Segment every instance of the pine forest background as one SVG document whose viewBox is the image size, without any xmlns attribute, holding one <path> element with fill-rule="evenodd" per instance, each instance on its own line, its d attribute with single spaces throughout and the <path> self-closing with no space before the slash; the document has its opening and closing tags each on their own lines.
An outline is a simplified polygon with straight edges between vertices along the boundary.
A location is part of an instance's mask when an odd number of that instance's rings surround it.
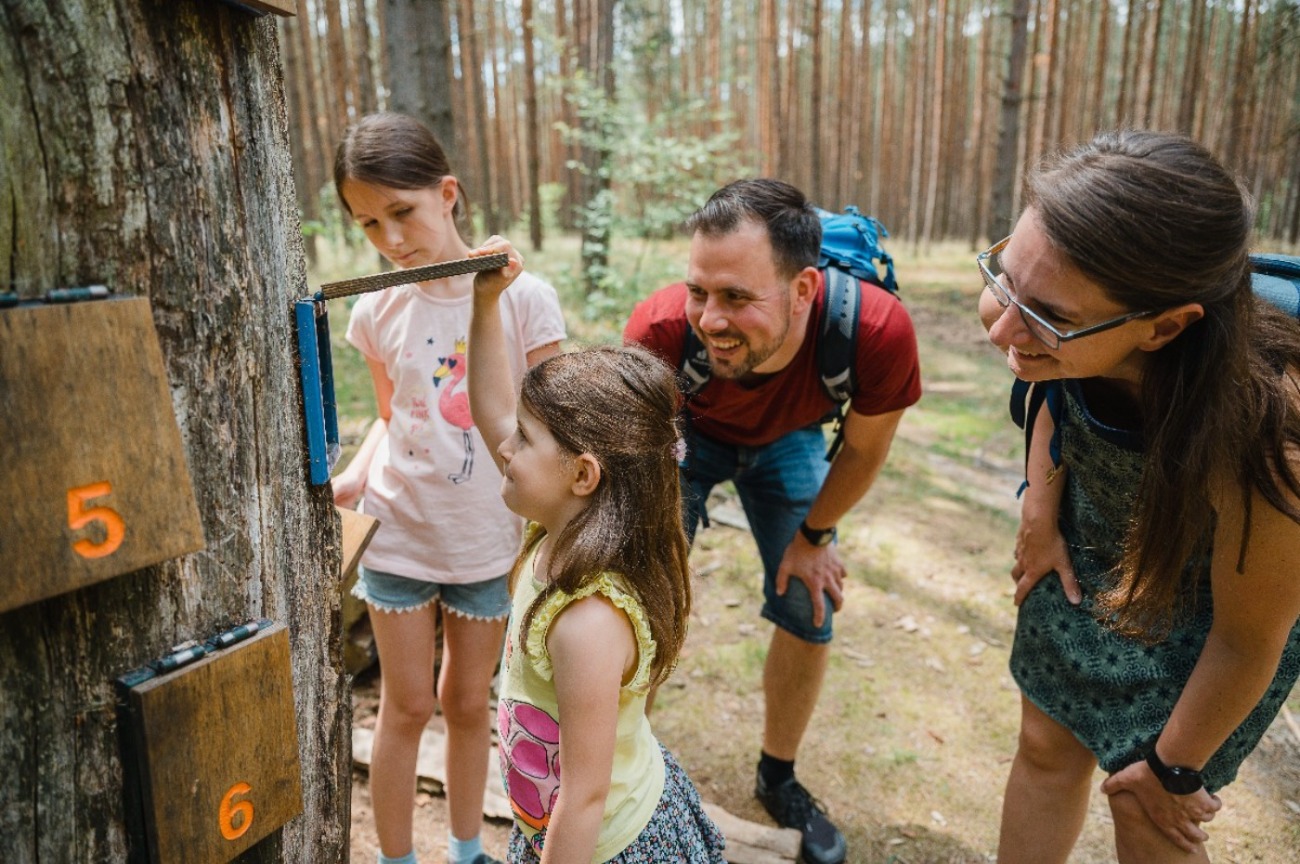
<svg viewBox="0 0 1300 864">
<path fill-rule="evenodd" d="M 769 175 L 789 180 L 829 210 L 853 203 L 882 220 L 894 238 L 924 248 L 938 240 L 965 240 L 973 247 L 1005 235 L 1018 208 L 1018 177 L 1042 155 L 1090 137 L 1098 129 L 1128 126 L 1184 131 L 1202 142 L 1238 171 L 1257 201 L 1260 245 L 1293 248 L 1300 242 L 1300 3 L 1295 0 L 1005 0 L 512 0 L 299 0 L 298 17 L 281 20 L 280 31 L 298 193 L 311 255 L 316 233 L 344 232 L 332 187 L 331 156 L 345 126 L 362 114 L 388 108 L 420 116 L 443 141 L 475 211 L 475 233 L 506 231 L 540 249 L 549 233 L 581 231 L 584 286 L 592 294 L 618 282 L 606 266 L 611 236 L 668 237 L 716 186 L 738 176 Z"/>
</svg>

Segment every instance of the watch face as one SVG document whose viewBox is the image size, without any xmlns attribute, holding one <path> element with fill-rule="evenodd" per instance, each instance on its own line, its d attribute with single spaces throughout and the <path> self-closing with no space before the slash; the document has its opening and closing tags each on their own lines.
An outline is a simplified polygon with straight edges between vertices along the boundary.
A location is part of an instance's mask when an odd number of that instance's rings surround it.
<svg viewBox="0 0 1300 864">
<path fill-rule="evenodd" d="M 1153 748 L 1148 754 L 1146 761 L 1164 789 L 1171 794 L 1180 795 L 1192 794 L 1204 787 L 1204 783 L 1198 770 L 1189 768 L 1165 765 L 1155 753 Z"/>
<path fill-rule="evenodd" d="M 1162 784 L 1166 790 L 1172 794 L 1191 794 L 1203 788 L 1203 782 L 1199 773 L 1191 769 L 1176 767 L 1167 767 L 1165 776 L 1161 778 Z"/>
</svg>

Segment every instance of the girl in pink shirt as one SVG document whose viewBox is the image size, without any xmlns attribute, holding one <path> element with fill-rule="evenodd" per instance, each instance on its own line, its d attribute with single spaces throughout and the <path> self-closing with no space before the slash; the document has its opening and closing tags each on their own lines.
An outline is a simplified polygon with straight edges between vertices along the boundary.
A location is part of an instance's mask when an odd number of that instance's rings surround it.
<svg viewBox="0 0 1300 864">
<path fill-rule="evenodd" d="M 490 457 L 469 412 L 465 378 L 473 275 L 398 286 L 362 296 L 353 308 L 346 338 L 366 356 L 380 414 L 352 461 L 332 482 L 336 504 L 349 507 L 364 497 L 364 510 L 382 523 L 365 554 L 354 594 L 367 602 L 383 674 L 370 775 L 381 863 L 415 864 L 411 828 L 420 735 L 440 701 L 447 728 L 447 792 L 450 831 L 448 860 L 454 864 L 491 864 L 479 838 L 490 742 L 489 687 L 499 657 L 509 604 L 506 577 L 519 543 L 521 522 L 501 503 Z M 343 207 L 382 256 L 403 269 L 467 257 L 469 248 L 457 227 L 464 210 L 463 193 L 436 138 L 416 120 L 397 114 L 370 114 L 348 130 L 336 153 L 335 184 Z M 528 367 L 558 353 L 565 329 L 554 289 L 531 275 L 514 286 L 505 307 L 509 373 L 519 382 Z M 433 681 L 438 609 L 443 612 L 444 646 L 439 680 Z"/>
</svg>

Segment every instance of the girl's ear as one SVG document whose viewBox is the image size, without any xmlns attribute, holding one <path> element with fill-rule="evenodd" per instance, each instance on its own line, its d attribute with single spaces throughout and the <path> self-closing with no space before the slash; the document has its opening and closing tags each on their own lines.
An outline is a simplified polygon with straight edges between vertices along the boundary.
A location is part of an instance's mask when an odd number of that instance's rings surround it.
<svg viewBox="0 0 1300 864">
<path fill-rule="evenodd" d="M 578 497 L 585 497 L 594 493 L 599 485 L 601 477 L 601 467 L 598 461 L 592 454 L 584 452 L 574 459 L 571 487 L 571 492 Z"/>
<path fill-rule="evenodd" d="M 459 184 L 457 179 L 452 175 L 446 175 L 439 181 L 441 188 L 441 193 L 443 200 L 448 212 L 454 207 L 457 201 L 459 193 Z"/>
<path fill-rule="evenodd" d="M 1203 307 L 1197 303 L 1188 303 L 1163 311 L 1150 321 L 1150 333 L 1139 347 L 1143 350 L 1154 351 L 1165 346 L 1192 324 L 1204 317 Z"/>
</svg>

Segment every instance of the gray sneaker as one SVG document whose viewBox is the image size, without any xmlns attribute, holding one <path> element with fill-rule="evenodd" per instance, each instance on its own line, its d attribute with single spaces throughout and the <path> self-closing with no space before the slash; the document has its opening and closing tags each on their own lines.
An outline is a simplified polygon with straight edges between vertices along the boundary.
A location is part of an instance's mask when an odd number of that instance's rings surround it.
<svg viewBox="0 0 1300 864">
<path fill-rule="evenodd" d="M 801 858 L 805 864 L 842 864 L 846 859 L 846 842 L 844 836 L 827 817 L 823 806 L 793 777 L 769 789 L 760 771 L 757 776 L 755 796 L 774 820 L 782 827 L 798 830 L 802 833 Z"/>
</svg>

